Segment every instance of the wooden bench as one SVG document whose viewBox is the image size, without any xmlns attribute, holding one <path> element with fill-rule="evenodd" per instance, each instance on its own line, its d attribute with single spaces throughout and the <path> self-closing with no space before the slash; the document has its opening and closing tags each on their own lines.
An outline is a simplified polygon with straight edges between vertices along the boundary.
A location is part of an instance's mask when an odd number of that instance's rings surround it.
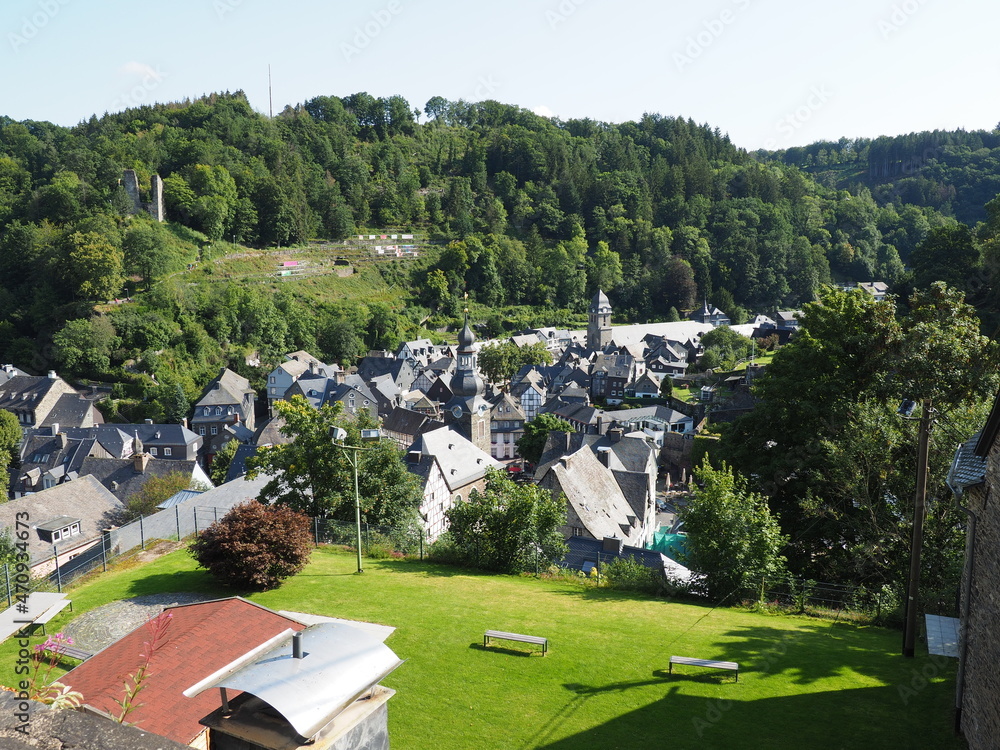
<svg viewBox="0 0 1000 750">
<path fill-rule="evenodd" d="M 671 656 L 669 663 L 669 673 L 672 673 L 672 668 L 674 664 L 678 664 L 703 667 L 731 670 L 736 672 L 736 681 L 738 681 L 738 671 L 739 667 L 738 663 L 732 662 L 702 659 L 680 656 Z"/>
<path fill-rule="evenodd" d="M 93 656 L 93 653 L 88 651 L 70 646 L 60 645 L 56 650 L 60 656 L 65 656 L 84 661 Z"/>
<path fill-rule="evenodd" d="M 45 625 L 64 609 L 69 607 L 72 612 L 72 602 L 68 599 L 63 599 L 52 606 L 40 616 L 34 620 L 34 625 L 42 625 L 42 633 L 45 634 Z"/>
<path fill-rule="evenodd" d="M 484 636 L 484 647 L 488 646 L 491 638 L 531 643 L 542 646 L 542 655 L 544 656 L 547 652 L 547 638 L 506 632 L 501 631 L 487 630 Z"/>
</svg>

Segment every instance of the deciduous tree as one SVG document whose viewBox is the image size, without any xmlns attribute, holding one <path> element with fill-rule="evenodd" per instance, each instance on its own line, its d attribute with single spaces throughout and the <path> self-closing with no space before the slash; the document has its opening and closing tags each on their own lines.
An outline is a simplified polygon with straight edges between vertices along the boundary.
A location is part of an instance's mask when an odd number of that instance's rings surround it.
<svg viewBox="0 0 1000 750">
<path fill-rule="evenodd" d="M 449 526 L 445 543 L 453 544 L 463 562 L 478 568 L 505 573 L 515 573 L 548 565 L 562 559 L 567 547 L 558 529 L 566 520 L 566 499 L 562 496 L 554 498 L 549 491 L 534 485 L 519 485 L 497 470 L 488 470 L 484 491 L 473 490 L 467 500 L 457 504 L 446 512 Z"/>
<path fill-rule="evenodd" d="M 307 563 L 313 547 L 310 518 L 287 507 L 265 505 L 255 501 L 249 501 L 235 507 L 221 519 L 207 528 L 189 548 L 192 556 L 218 580 L 235 588 L 264 590 L 278 587 L 283 580 L 301 571 Z"/>
<path fill-rule="evenodd" d="M 749 491 L 744 480 L 740 479 L 725 463 L 717 471 L 706 461 L 695 473 L 699 486 L 690 502 L 681 512 L 687 537 L 687 552 L 683 562 L 703 578 L 707 594 L 716 601 L 734 603 L 760 585 L 762 578 L 775 576 L 781 573 L 785 561 L 781 551 L 788 540 L 781 533 L 777 520 L 770 513 L 764 496 Z"/>
</svg>

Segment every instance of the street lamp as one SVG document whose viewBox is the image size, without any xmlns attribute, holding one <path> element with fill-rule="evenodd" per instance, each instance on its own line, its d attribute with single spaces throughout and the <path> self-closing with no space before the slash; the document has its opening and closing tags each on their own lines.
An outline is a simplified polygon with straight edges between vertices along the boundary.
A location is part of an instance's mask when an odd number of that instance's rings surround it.
<svg viewBox="0 0 1000 750">
<path fill-rule="evenodd" d="M 902 656 L 912 658 L 915 654 L 917 604 L 920 568 L 920 562 L 923 534 L 927 486 L 929 440 L 932 408 L 930 399 L 923 399 L 920 419 L 919 431 L 915 499 L 911 546 L 911 555 L 907 597 L 905 607 L 905 623 Z M 916 408 L 916 402 L 912 400 L 905 400 L 897 412 L 904 419 L 915 420 L 919 418 L 910 416 Z"/>
<path fill-rule="evenodd" d="M 348 433 L 341 427 L 332 427 L 329 432 L 334 446 L 348 451 L 348 460 L 353 469 L 354 481 L 357 559 L 357 573 L 363 573 L 361 545 L 361 531 L 359 485 L 358 472 L 359 450 L 373 450 L 374 448 L 348 445 L 344 444 Z M 378 429 L 362 429 L 361 434 L 361 441 L 370 443 L 379 441 L 381 434 Z"/>
</svg>

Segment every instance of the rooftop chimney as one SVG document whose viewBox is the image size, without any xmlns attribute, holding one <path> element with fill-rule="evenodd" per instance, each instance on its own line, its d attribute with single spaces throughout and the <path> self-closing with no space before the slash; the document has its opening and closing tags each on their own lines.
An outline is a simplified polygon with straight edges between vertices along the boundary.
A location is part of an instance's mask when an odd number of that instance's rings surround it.
<svg viewBox="0 0 1000 750">
<path fill-rule="evenodd" d="M 153 424 L 153 420 L 149 418 L 145 419 L 144 420 L 144 424 L 151 425 Z"/>
<path fill-rule="evenodd" d="M 607 431 L 608 436 L 612 444 L 619 442 L 622 439 L 624 432 L 621 427 L 616 427 Z"/>
<path fill-rule="evenodd" d="M 303 659 L 302 640 L 302 631 L 298 631 L 293 634 L 292 641 L 292 656 L 296 659 Z"/>
<path fill-rule="evenodd" d="M 53 423 L 50 427 L 50 432 L 53 437 L 57 436 L 59 433 L 59 423 Z"/>
<path fill-rule="evenodd" d="M 598 450 L 597 454 L 600 461 L 606 468 L 610 468 L 610 457 L 611 449 L 605 447 Z"/>
<path fill-rule="evenodd" d="M 133 459 L 134 470 L 138 473 L 143 473 L 149 461 L 149 455 L 143 452 L 135 455 Z"/>
<path fill-rule="evenodd" d="M 49 370 L 48 373 L 48 379 L 53 380 L 57 379 L 56 371 L 54 370 Z"/>
<path fill-rule="evenodd" d="M 565 439 L 564 437 L 565 450 L 567 451 L 571 450 L 572 433 L 568 432 L 564 432 Z"/>
<path fill-rule="evenodd" d="M 181 424 L 184 429 L 188 429 L 188 421 L 187 417 L 183 417 L 181 423 Z"/>
<path fill-rule="evenodd" d="M 57 437 L 59 444 L 60 448 L 66 449 L 68 443 L 68 435 L 64 432 L 60 432 Z"/>
</svg>

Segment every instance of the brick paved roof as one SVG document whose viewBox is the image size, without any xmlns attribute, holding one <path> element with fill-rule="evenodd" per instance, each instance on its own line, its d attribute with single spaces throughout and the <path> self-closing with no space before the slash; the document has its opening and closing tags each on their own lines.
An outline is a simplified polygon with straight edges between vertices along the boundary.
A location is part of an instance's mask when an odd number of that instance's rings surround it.
<svg viewBox="0 0 1000 750">
<path fill-rule="evenodd" d="M 194 698 L 185 698 L 181 692 L 269 639 L 288 629 L 301 630 L 306 626 L 266 608 L 238 597 L 171 607 L 163 611 L 172 615 L 151 660 L 149 674 L 136 701 L 142 705 L 127 716 L 127 721 L 145 730 L 187 745 L 206 729 L 198 721 L 220 706 L 219 692 L 208 691 Z M 123 681 L 136 672 L 142 662 L 144 643 L 150 641 L 152 633 L 148 626 L 144 624 L 65 675 L 61 681 L 83 694 L 85 703 L 115 715 L 121 711 L 114 701 L 123 699 Z"/>
</svg>

